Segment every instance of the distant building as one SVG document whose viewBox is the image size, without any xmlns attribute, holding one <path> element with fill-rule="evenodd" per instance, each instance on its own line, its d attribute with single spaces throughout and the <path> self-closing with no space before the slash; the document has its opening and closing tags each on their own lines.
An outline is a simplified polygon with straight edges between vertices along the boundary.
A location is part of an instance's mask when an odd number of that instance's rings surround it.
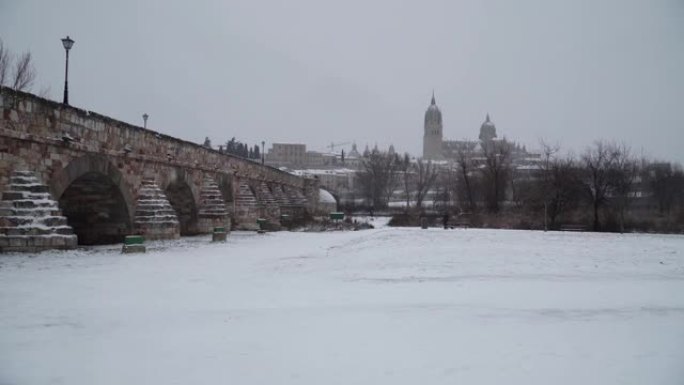
<svg viewBox="0 0 684 385">
<path fill-rule="evenodd" d="M 435 97 L 433 92 L 431 103 L 425 114 L 424 123 L 423 156 L 423 158 L 437 160 L 444 159 L 443 152 L 443 129 L 442 114 L 436 103 Z"/>
<path fill-rule="evenodd" d="M 319 181 L 321 187 L 326 188 L 327 190 L 339 193 L 346 193 L 354 189 L 355 176 L 357 171 L 356 169 L 343 168 L 327 169 L 320 169 L 308 168 L 306 169 L 290 170 L 291 173 L 300 176 L 316 177 Z"/>
<path fill-rule="evenodd" d="M 358 151 L 356 143 L 353 143 L 351 151 L 345 155 L 343 162 L 344 167 L 352 168 L 356 168 L 360 167 L 363 159 L 361 155 Z"/>
<path fill-rule="evenodd" d="M 431 160 L 442 161 L 457 161 L 459 153 L 463 152 L 467 153 L 477 160 L 478 158 L 482 159 L 484 155 L 481 147 L 486 143 L 505 139 L 498 139 L 496 125 L 492 122 L 489 114 L 486 115 L 485 121 L 481 125 L 478 140 L 445 140 L 443 137 L 443 120 L 442 113 L 436 103 L 434 92 L 431 101 L 425 113 L 424 126 L 423 153 L 423 158 Z M 526 148 L 510 141 L 512 160 L 516 167 L 523 166 L 534 166 L 539 161 L 540 155 L 528 152 Z"/>
<path fill-rule="evenodd" d="M 350 152 L 343 155 L 343 152 L 335 153 L 312 151 L 307 151 L 305 144 L 296 144 L 274 143 L 265 155 L 265 163 L 271 166 L 293 170 L 296 169 L 324 169 L 347 168 L 355 168 L 359 167 L 363 159 L 357 148 L 356 144 L 354 143 Z"/>
<path fill-rule="evenodd" d="M 356 143 L 353 143 L 352 145 L 352 149 L 347 156 L 347 158 L 361 158 L 361 154 L 358 151 Z"/>
<path fill-rule="evenodd" d="M 497 138 L 496 129 L 495 125 L 491 122 L 489 114 L 487 113 L 485 122 L 481 125 L 479 137 L 480 141 L 490 141 Z"/>
<path fill-rule="evenodd" d="M 296 144 L 274 143 L 265 156 L 265 162 L 270 165 L 280 167 L 302 167 L 306 165 L 307 159 L 306 144 Z"/>
</svg>

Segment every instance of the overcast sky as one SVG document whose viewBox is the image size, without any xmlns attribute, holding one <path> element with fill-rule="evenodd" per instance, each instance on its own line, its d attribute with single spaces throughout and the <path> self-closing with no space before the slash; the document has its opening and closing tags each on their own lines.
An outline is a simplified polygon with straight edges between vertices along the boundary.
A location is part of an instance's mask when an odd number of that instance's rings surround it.
<svg viewBox="0 0 684 385">
<path fill-rule="evenodd" d="M 421 155 L 424 116 L 433 88 L 444 117 L 444 135 L 451 139 L 476 138 L 486 113 L 490 113 L 500 135 L 534 147 L 540 138 L 560 142 L 564 148 L 581 152 L 584 146 L 600 138 L 624 141 L 639 153 L 662 159 L 684 162 L 684 0 L 537 0 L 447 1 L 352 0 L 214 1 L 126 0 L 108 1 L 78 0 L 0 0 L 0 36 L 8 47 L 16 51 L 31 50 L 38 73 L 35 91 L 49 86 L 51 98 L 61 100 L 63 87 L 64 51 L 59 39 L 68 35 L 76 41 L 70 55 L 70 104 L 142 126 L 142 113 L 150 114 L 149 128 L 199 143 L 208 135 L 216 145 L 233 137 L 249 143 L 298 142 L 322 151 L 329 142 L 357 142 L 361 150 L 368 143 Z"/>
</svg>

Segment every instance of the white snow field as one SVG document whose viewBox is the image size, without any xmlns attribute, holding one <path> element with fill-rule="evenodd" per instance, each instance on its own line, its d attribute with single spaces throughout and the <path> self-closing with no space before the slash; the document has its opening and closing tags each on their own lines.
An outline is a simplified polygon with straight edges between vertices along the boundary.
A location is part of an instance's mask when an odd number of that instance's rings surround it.
<svg viewBox="0 0 684 385">
<path fill-rule="evenodd" d="M 188 238 L 177 242 L 151 243 L 147 254 L 122 255 L 116 246 L 37 255 L 0 255 L 0 384 L 407 384 L 684 384 L 684 236 L 636 235 L 450 229 L 382 228 L 367 231 L 318 233 L 232 233 L 226 244 L 210 244 L 207 237 Z"/>
</svg>

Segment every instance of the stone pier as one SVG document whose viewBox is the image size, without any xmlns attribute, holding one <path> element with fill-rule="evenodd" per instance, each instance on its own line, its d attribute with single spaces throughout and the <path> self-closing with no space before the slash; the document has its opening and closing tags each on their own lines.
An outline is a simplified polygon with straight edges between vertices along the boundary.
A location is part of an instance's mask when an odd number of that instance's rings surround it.
<svg viewBox="0 0 684 385">
<path fill-rule="evenodd" d="M 15 171 L 11 175 L 0 202 L 0 252 L 20 251 L 35 252 L 47 249 L 71 249 L 77 246 L 77 237 L 73 232 L 72 227 L 68 225 L 66 217 L 62 215 L 57 203 L 51 196 L 47 188 L 32 171 Z"/>
</svg>

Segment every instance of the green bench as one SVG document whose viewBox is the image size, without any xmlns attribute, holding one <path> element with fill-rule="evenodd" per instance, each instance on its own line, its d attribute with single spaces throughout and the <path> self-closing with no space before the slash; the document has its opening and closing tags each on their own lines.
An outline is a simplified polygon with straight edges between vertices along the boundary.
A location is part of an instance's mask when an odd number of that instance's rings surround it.
<svg viewBox="0 0 684 385">
<path fill-rule="evenodd" d="M 265 227 L 266 223 L 267 225 L 267 220 L 263 218 L 257 218 L 257 220 L 256 221 L 259 227 L 259 230 L 256 231 L 260 234 L 264 234 L 266 232 Z"/>
<path fill-rule="evenodd" d="M 141 235 L 129 235 L 125 236 L 124 243 L 122 249 L 122 253 L 146 253 L 146 248 L 144 244 L 144 237 Z"/>
<path fill-rule="evenodd" d="M 225 228 L 226 227 L 214 227 L 212 234 L 212 242 L 225 242 L 227 238 L 227 232 Z"/>
</svg>

